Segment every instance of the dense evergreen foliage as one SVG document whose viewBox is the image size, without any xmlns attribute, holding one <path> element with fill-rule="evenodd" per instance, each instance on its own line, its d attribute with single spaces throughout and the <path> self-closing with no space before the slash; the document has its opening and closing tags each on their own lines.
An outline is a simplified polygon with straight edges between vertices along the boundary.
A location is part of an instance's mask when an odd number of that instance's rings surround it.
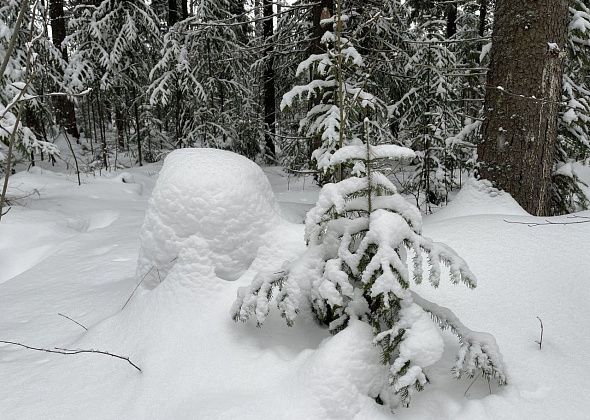
<svg viewBox="0 0 590 420">
<path fill-rule="evenodd" d="M 411 162 L 395 166 L 396 185 L 424 211 L 446 204 L 449 194 L 477 169 L 476 145 L 480 142 L 483 108 L 486 86 L 494 2 L 482 0 L 463 0 L 458 2 L 326 0 L 320 2 L 243 0 L 155 1 L 61 1 L 51 14 L 46 2 L 10 0 L 0 8 L 0 57 L 3 67 L 0 102 L 2 107 L 1 154 L 4 169 L 10 143 L 15 146 L 10 153 L 11 163 L 31 161 L 60 153 L 64 158 L 71 153 L 54 145 L 62 130 L 75 135 L 77 127 L 63 127 L 66 102 L 75 103 L 76 121 L 86 150 L 84 171 L 122 165 L 117 153 L 126 152 L 135 164 L 154 161 L 170 150 L 178 147 L 205 146 L 232 150 L 252 158 L 281 164 L 292 170 L 313 173 L 320 184 L 334 180 L 325 170 L 326 157 L 362 134 L 362 122 L 367 111 L 380 117 L 371 119 L 374 142 L 411 147 L 417 154 Z M 551 193 L 553 214 L 569 212 L 589 206 L 574 168 L 589 159 L 588 125 L 590 120 L 589 58 L 590 10 L 582 0 L 572 0 L 564 65 L 563 90 Z M 318 138 L 318 126 L 335 123 L 325 113 L 335 104 L 344 113 L 351 132 L 349 139 L 340 138 L 335 125 L 335 139 Z M 354 46 L 363 57 L 361 68 L 350 54 L 343 59 L 342 74 L 333 73 L 334 40 L 325 38 L 327 32 L 346 41 L 340 48 Z M 53 46 L 49 26 L 56 22 L 55 13 L 62 13 L 66 31 L 62 45 Z M 329 84 L 343 76 L 349 84 L 339 93 Z M 333 28 L 333 17 L 338 11 L 347 17 L 339 28 Z M 358 95 L 359 89 L 373 92 L 380 101 L 367 100 Z M 350 101 L 365 101 L 365 107 L 344 109 Z M 64 94 L 70 101 L 50 97 Z M 290 111 L 281 112 L 281 101 Z M 300 95 L 301 101 L 289 100 Z"/>
</svg>

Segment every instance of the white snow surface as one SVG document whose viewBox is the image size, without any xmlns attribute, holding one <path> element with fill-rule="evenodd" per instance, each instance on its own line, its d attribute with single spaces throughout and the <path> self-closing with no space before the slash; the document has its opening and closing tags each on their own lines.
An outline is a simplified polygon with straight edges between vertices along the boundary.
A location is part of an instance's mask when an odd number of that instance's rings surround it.
<svg viewBox="0 0 590 420">
<path fill-rule="evenodd" d="M 214 267 L 216 275 L 223 279 L 234 280 L 240 277 L 252 263 L 260 246 L 265 240 L 264 236 L 278 219 L 278 208 L 270 184 L 259 166 L 248 159 L 237 154 L 222 150 L 201 148 L 176 150 L 167 156 L 150 200 L 141 232 L 141 247 L 137 274 L 139 278 L 145 277 L 143 284 L 153 288 L 163 279 L 182 253 L 197 253 L 199 258 L 210 260 Z"/>
<path fill-rule="evenodd" d="M 525 213 L 509 196 L 472 181 L 446 209 L 424 219 L 425 235 L 454 247 L 478 276 L 478 286 L 474 291 L 442 281 L 437 291 L 425 284 L 415 289 L 424 297 L 452 309 L 468 327 L 495 335 L 509 373 L 509 384 L 501 389 L 480 379 L 456 381 L 450 373 L 458 345 L 449 333 L 443 333 L 445 353 L 424 356 L 434 363 L 426 370 L 431 383 L 413 398 L 411 408 L 398 408 L 393 414 L 370 399 L 385 373 L 369 326 L 357 321 L 333 338 L 304 316 L 290 329 L 274 311 L 262 328 L 231 322 L 229 311 L 238 287 L 248 285 L 258 271 L 304 251 L 303 225 L 274 218 L 250 264 L 235 282 L 218 276 L 214 252 L 200 253 L 209 239 L 199 230 L 200 245 L 183 247 L 165 280 L 152 290 L 138 288 L 125 308 L 121 309 L 138 284 L 136 273 L 142 221 L 160 165 L 150 165 L 104 176 L 85 176 L 80 188 L 72 175 L 37 169 L 11 176 L 10 195 L 22 196 L 36 188 L 40 193 L 18 201 L 0 223 L 0 339 L 49 348 L 100 349 L 130 357 L 142 369 L 141 373 L 122 360 L 96 354 L 56 355 L 0 343 L 0 419 L 10 419 L 454 419 L 587 419 L 590 406 L 586 393 L 590 387 L 590 336 L 588 327 L 590 290 L 586 285 L 589 271 L 590 224 L 531 226 L 504 221 L 543 222 Z M 317 197 L 317 189 L 287 177 L 278 167 L 265 169 L 282 211 L 292 220 L 301 221 L 303 209 Z M 211 175 L 211 191 L 233 191 L 234 181 L 267 199 L 270 214 L 275 214 L 273 200 L 240 178 L 216 182 Z M 216 197 L 216 202 L 237 206 L 244 196 Z M 181 188 L 196 188 L 202 181 L 189 182 L 177 172 Z M 539 337 L 538 315 L 545 326 L 542 350 L 535 342 Z M 88 331 L 56 314 L 63 313 L 88 327 Z M 235 210 L 232 215 L 246 221 L 251 216 Z M 177 217 L 186 221 L 188 207 L 181 208 Z M 248 174 L 258 183 L 260 173 L 253 169 Z M 566 215 L 550 221 L 571 221 Z M 579 170 L 589 181 L 590 170 Z M 590 211 L 577 214 L 589 218 Z"/>
</svg>

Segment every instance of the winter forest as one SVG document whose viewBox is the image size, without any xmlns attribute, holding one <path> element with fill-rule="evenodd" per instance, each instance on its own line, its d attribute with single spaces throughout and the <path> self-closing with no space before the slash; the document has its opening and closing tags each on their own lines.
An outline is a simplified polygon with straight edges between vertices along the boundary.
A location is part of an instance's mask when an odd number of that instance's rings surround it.
<svg viewBox="0 0 590 420">
<path fill-rule="evenodd" d="M 579 0 L 0 0 L 0 419 L 470 419 L 588 419 L 590 382 L 590 141 L 590 2 Z"/>
</svg>

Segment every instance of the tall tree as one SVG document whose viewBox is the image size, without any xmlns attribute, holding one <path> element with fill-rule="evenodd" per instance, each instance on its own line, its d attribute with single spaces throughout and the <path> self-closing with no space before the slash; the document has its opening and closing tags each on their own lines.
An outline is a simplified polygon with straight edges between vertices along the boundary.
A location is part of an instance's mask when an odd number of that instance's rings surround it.
<svg viewBox="0 0 590 420">
<path fill-rule="evenodd" d="M 485 119 L 483 126 L 483 138 L 478 147 L 481 177 L 491 180 L 499 187 L 512 194 L 525 210 L 534 215 L 547 215 L 550 210 L 551 183 L 556 146 L 559 106 L 561 95 L 568 17 L 568 0 L 497 0 L 492 41 L 491 62 L 486 84 Z"/>
<path fill-rule="evenodd" d="M 168 0 L 168 26 L 171 27 L 179 21 L 178 7 L 177 0 Z"/>
<path fill-rule="evenodd" d="M 68 54 L 67 47 L 64 43 L 66 35 L 66 25 L 64 11 L 64 0 L 51 0 L 49 4 L 49 13 L 51 22 L 52 38 L 54 44 L 61 52 L 63 60 L 68 61 Z M 75 108 L 73 102 L 69 100 L 66 96 L 57 96 L 54 100 L 56 111 L 57 123 L 66 129 L 66 132 L 76 138 L 80 138 L 76 122 Z"/>
<path fill-rule="evenodd" d="M 265 65 L 263 78 L 264 90 L 264 113 L 265 135 L 265 154 L 270 158 L 275 158 L 275 152 L 274 137 L 276 133 L 276 97 L 273 46 L 272 40 L 273 34 L 273 0 L 263 0 L 263 14 L 264 18 L 263 29 L 263 33 L 265 45 L 264 51 L 265 57 Z"/>
</svg>

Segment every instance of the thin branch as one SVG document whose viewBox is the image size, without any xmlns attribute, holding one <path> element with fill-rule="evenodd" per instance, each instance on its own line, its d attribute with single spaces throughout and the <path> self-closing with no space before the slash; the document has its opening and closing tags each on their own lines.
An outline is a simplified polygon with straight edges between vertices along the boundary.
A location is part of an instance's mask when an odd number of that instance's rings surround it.
<svg viewBox="0 0 590 420">
<path fill-rule="evenodd" d="M 580 220 L 565 222 L 557 222 L 551 221 L 547 219 L 543 222 L 530 222 L 512 221 L 504 219 L 505 223 L 516 224 L 521 224 L 530 227 L 544 226 L 551 225 L 570 225 L 575 224 L 590 223 L 590 217 L 580 216 L 569 216 L 568 219 L 583 219 L 585 220 Z"/>
<path fill-rule="evenodd" d="M 141 368 L 130 360 L 129 357 L 119 355 L 105 351 L 90 349 L 72 349 L 58 348 L 52 349 L 40 348 L 26 345 L 21 343 L 10 341 L 0 340 L 0 344 L 8 344 L 22 347 L 31 350 L 45 352 L 49 353 L 69 355 L 87 353 L 93 353 L 105 355 L 124 360 L 140 372 L 142 372 Z"/>
<path fill-rule="evenodd" d="M 156 266 L 152 266 L 149 271 L 145 274 L 144 275 L 138 283 L 133 290 L 131 294 L 126 301 L 121 309 L 122 310 L 124 309 L 132 298 L 136 291 L 143 282 L 147 276 L 155 267 Z M 159 276 L 159 271 L 158 274 Z"/>
<path fill-rule="evenodd" d="M 56 314 L 60 316 L 61 316 L 69 320 L 83 328 L 87 331 L 88 331 L 88 328 L 82 324 L 78 322 L 70 317 L 64 314 L 60 313 Z"/>
<path fill-rule="evenodd" d="M 540 317 L 535 317 L 539 320 L 540 324 L 540 340 L 534 342 L 536 342 L 539 346 L 540 351 L 542 348 L 543 336 L 544 330 L 544 326 L 542 321 Z"/>
</svg>

